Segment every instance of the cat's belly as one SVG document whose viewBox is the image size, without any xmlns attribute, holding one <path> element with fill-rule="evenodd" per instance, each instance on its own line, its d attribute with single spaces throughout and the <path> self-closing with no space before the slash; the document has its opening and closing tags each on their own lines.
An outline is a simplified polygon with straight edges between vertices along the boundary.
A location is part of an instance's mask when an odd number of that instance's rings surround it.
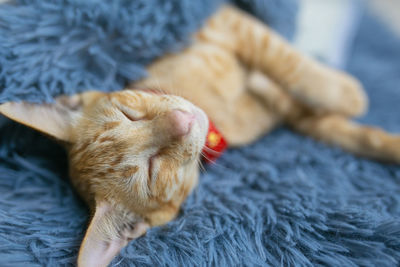
<svg viewBox="0 0 400 267">
<path fill-rule="evenodd" d="M 183 52 L 165 57 L 153 63 L 148 69 L 150 75 L 145 79 L 135 83 L 133 87 L 148 87 L 162 90 L 167 93 L 180 95 L 207 111 L 208 107 L 207 103 L 214 98 L 218 98 L 220 104 L 224 102 L 229 103 L 243 93 L 244 87 L 245 75 L 244 70 L 234 55 L 214 45 L 198 43 L 188 48 Z"/>
</svg>

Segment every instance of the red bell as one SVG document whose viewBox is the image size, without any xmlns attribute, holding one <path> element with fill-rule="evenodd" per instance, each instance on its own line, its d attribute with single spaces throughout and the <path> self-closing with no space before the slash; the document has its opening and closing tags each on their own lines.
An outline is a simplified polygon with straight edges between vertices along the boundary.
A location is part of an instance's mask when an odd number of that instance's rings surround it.
<svg viewBox="0 0 400 267">
<path fill-rule="evenodd" d="M 213 123 L 209 119 L 209 127 L 205 145 L 202 152 L 204 157 L 205 162 L 209 163 L 213 163 L 221 156 L 223 152 L 227 147 L 227 143 L 223 136 L 218 130 Z"/>
</svg>

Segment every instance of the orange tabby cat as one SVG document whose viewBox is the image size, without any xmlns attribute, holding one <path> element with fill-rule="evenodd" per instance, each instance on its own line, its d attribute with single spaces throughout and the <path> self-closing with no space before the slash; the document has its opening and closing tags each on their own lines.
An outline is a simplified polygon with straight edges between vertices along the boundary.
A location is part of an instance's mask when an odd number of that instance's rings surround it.
<svg viewBox="0 0 400 267">
<path fill-rule="evenodd" d="M 366 97 L 359 83 L 348 75 L 328 68 L 299 53 L 264 25 L 238 10 L 226 5 L 214 15 L 199 32 L 193 36 L 193 45 L 180 53 L 166 56 L 149 66 L 149 77 L 132 85 L 132 89 L 139 88 L 162 88 L 163 94 L 144 90 L 127 90 L 111 93 L 104 93 L 93 91 L 69 97 L 61 97 L 53 104 L 6 103 L 0 106 L 0 112 L 9 117 L 64 142 L 69 154 L 71 179 L 77 190 L 90 206 L 94 214 L 82 244 L 78 259 L 78 266 L 106 266 L 127 242 L 144 234 L 149 227 L 165 224 L 176 216 L 182 203 L 197 183 L 199 156 L 204 145 L 208 127 L 208 117 L 217 126 L 231 146 L 247 144 L 282 123 L 287 123 L 296 130 L 360 155 L 400 163 L 400 137 L 392 135 L 378 129 L 365 127 L 352 122 L 348 118 L 362 114 L 366 108 Z"/>
</svg>

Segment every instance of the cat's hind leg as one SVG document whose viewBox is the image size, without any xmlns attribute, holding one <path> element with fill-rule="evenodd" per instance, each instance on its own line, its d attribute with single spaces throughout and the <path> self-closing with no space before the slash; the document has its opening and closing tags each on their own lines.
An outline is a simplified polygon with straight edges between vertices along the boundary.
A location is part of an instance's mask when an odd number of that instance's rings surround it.
<svg viewBox="0 0 400 267">
<path fill-rule="evenodd" d="M 368 157 L 379 160 L 400 164 L 400 136 L 392 134 L 375 127 L 365 126 L 349 120 L 349 119 L 339 115 L 312 115 L 308 116 L 305 116 L 290 123 L 292 127 L 304 134 L 309 135 L 328 144 L 339 146 L 343 149 L 358 155 Z"/>
<path fill-rule="evenodd" d="M 248 79 L 248 87 L 250 91 L 264 101 L 264 102 L 272 112 L 279 116 L 290 126 L 303 134 L 308 135 L 316 139 L 329 144 L 338 146 L 343 149 L 358 155 L 391 162 L 400 163 L 400 136 L 391 134 L 377 128 L 361 125 L 351 121 L 342 115 L 327 113 L 318 113 L 294 99 L 279 86 L 263 74 L 258 72 L 250 72 Z"/>
<path fill-rule="evenodd" d="M 363 114 L 367 106 L 367 98 L 359 82 L 351 76 L 323 65 L 298 51 L 282 38 L 265 25 L 241 11 L 229 6 L 225 6 L 209 20 L 205 27 L 198 33 L 197 38 L 213 42 L 233 52 L 250 68 L 260 70 L 277 82 L 290 94 L 313 109 L 318 110 L 338 113 L 348 116 L 357 116 Z"/>
</svg>

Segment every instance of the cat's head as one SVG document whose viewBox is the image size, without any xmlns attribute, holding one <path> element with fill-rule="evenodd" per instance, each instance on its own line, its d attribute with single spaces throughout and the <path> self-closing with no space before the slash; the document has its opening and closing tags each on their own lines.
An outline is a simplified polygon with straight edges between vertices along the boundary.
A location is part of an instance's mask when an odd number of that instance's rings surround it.
<svg viewBox="0 0 400 267">
<path fill-rule="evenodd" d="M 64 142 L 68 149 L 70 164 L 70 176 L 75 187 L 92 208 L 94 214 L 82 244 L 78 262 L 83 266 L 106 266 L 127 242 L 145 233 L 148 227 L 166 223 L 175 217 L 181 204 L 196 184 L 198 176 L 198 162 L 208 129 L 208 121 L 204 112 L 189 102 L 180 97 L 139 90 L 125 90 L 113 93 L 104 93 L 92 91 L 69 97 L 61 97 L 53 104 L 6 103 L 0 106 L 0 112 L 8 117 L 49 135 Z"/>
</svg>

